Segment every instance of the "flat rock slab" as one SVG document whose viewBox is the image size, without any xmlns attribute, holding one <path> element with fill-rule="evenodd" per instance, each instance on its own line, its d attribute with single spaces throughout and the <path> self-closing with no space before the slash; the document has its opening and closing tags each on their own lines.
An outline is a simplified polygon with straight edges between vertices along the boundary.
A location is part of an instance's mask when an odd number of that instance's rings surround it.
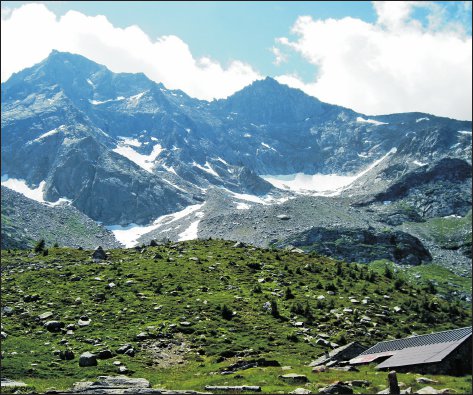
<svg viewBox="0 0 473 395">
<path fill-rule="evenodd" d="M 303 395 L 306 394 L 311 394 L 311 391 L 305 388 L 296 388 L 296 389 L 288 393 L 291 394 Z"/>
<path fill-rule="evenodd" d="M 116 376 L 99 376 L 97 381 L 93 382 L 78 382 L 74 384 L 74 391 L 83 391 L 89 389 L 111 389 L 146 388 L 150 388 L 150 385 L 149 381 L 143 378 L 132 378 L 122 375 Z"/>
<path fill-rule="evenodd" d="M 245 386 L 205 386 L 206 391 L 207 390 L 214 391 L 248 391 L 261 392 L 261 387 L 257 386 L 247 386 L 243 385 Z"/>
<path fill-rule="evenodd" d="M 0 386 L 3 387 L 26 387 L 27 385 L 26 383 L 18 381 L 11 380 L 6 378 L 2 378 L 0 382 Z"/>
</svg>

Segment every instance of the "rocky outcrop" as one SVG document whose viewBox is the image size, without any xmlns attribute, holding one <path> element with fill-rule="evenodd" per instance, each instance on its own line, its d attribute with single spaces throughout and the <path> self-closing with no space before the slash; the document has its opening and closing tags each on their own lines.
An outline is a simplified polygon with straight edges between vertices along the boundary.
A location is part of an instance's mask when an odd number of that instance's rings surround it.
<svg viewBox="0 0 473 395">
<path fill-rule="evenodd" d="M 315 251 L 321 254 L 350 262 L 356 262 L 365 263 L 380 259 L 387 259 L 400 264 L 418 265 L 424 262 L 429 262 L 432 258 L 429 252 L 418 239 L 404 232 L 396 231 L 389 231 L 383 232 L 367 229 L 329 228 L 315 227 L 285 240 L 284 242 L 275 244 L 279 247 L 283 247 L 286 245 L 303 246 L 307 251 Z"/>
</svg>

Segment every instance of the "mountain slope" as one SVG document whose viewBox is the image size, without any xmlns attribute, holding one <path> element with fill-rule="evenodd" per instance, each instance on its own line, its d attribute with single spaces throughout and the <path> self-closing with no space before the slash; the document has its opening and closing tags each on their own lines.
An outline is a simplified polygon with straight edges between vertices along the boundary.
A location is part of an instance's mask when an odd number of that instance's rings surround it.
<svg viewBox="0 0 473 395">
<path fill-rule="evenodd" d="M 101 245 L 105 248 L 115 248 L 120 247 L 111 232 L 105 229 L 73 207 L 64 203 L 54 207 L 50 207 L 27 198 L 21 194 L 2 186 L 1 191 L 2 200 L 1 211 L 1 249 L 21 249 L 32 248 L 38 240 L 45 239 L 47 248 L 56 243 L 61 246 L 92 248 Z"/>
<path fill-rule="evenodd" d="M 128 369 L 128 374 L 149 379 L 154 384 L 169 388 L 203 390 L 205 385 L 222 385 L 226 382 L 260 385 L 264 392 L 291 391 L 299 385 L 284 382 L 280 377 L 283 366 L 292 366 L 293 372 L 308 374 L 310 388 L 315 391 L 319 380 L 307 365 L 314 359 L 339 344 L 357 340 L 368 346 L 387 339 L 465 326 L 470 322 L 470 311 L 433 293 L 433 289 L 415 282 L 406 281 L 395 273 L 374 274 L 364 265 L 346 264 L 318 256 L 248 247 L 232 247 L 233 243 L 221 241 L 193 241 L 140 249 L 110 250 L 106 260 L 95 262 L 91 259 L 92 252 L 61 248 L 51 248 L 48 256 L 30 258 L 25 251 L 2 251 L 2 330 L 7 336 L 2 341 L 2 377 L 25 380 L 43 390 L 49 386 L 62 391 L 76 381 L 117 372 L 116 360 Z M 86 351 L 99 355 L 98 366 L 78 367 L 79 356 Z M 232 371 L 232 364 L 260 360 L 258 367 Z M 60 359 L 59 354 L 71 350 L 75 356 L 70 360 Z M 119 349 L 127 343 L 134 351 L 125 354 Z M 52 322 L 58 322 L 56 331 Z"/>
</svg>

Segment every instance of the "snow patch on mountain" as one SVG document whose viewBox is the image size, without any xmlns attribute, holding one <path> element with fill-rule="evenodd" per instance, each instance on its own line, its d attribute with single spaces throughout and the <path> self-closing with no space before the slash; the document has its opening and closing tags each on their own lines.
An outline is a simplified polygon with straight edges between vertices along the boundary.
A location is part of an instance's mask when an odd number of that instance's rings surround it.
<svg viewBox="0 0 473 395">
<path fill-rule="evenodd" d="M 460 130 L 462 131 L 458 131 L 458 133 L 466 135 L 472 135 L 472 131 Z"/>
<path fill-rule="evenodd" d="M 428 164 L 424 163 L 420 162 L 421 161 L 414 160 L 412 163 L 418 166 L 425 166 Z"/>
<path fill-rule="evenodd" d="M 126 226 L 116 225 L 109 225 L 104 227 L 109 230 L 114 234 L 115 238 L 127 248 L 130 248 L 136 245 L 138 239 L 143 235 L 156 229 L 163 226 L 166 226 L 193 213 L 201 208 L 204 204 L 198 204 L 189 206 L 182 210 L 171 214 L 164 215 L 159 217 L 150 225 L 142 226 L 132 223 Z"/>
<path fill-rule="evenodd" d="M 386 122 L 382 122 L 371 119 L 365 119 L 361 117 L 357 117 L 356 121 L 359 123 L 368 123 L 376 125 L 380 125 L 387 124 Z"/>
<path fill-rule="evenodd" d="M 121 144 L 124 145 L 139 147 L 143 144 L 138 140 L 134 138 L 131 138 L 120 136 L 117 137 L 121 140 Z"/>
<path fill-rule="evenodd" d="M 206 161 L 204 166 L 200 165 L 194 161 L 192 163 L 193 166 L 198 168 L 216 177 L 219 177 L 218 173 L 215 172 L 211 166 L 208 161 Z"/>
<path fill-rule="evenodd" d="M 236 209 L 241 210 L 247 210 L 251 208 L 252 206 L 249 205 L 249 204 L 241 202 L 233 202 L 236 203 Z"/>
<path fill-rule="evenodd" d="M 204 216 L 204 212 L 196 212 L 195 215 L 198 219 L 191 223 L 191 225 L 184 231 L 178 235 L 178 241 L 180 241 L 193 240 L 198 238 L 198 226 L 202 217 Z"/>
<path fill-rule="evenodd" d="M 260 177 L 271 183 L 275 187 L 283 190 L 292 191 L 301 194 L 309 194 L 315 196 L 319 195 L 332 196 L 338 195 L 351 184 L 356 180 L 371 170 L 390 155 L 396 153 L 397 149 L 393 147 L 386 155 L 374 162 L 361 172 L 353 176 L 349 176 L 333 174 L 316 174 L 310 175 L 302 173 L 298 173 L 285 175 L 260 175 Z"/>
<path fill-rule="evenodd" d="M 261 145 L 266 148 L 272 150 L 276 152 L 276 149 L 275 149 L 267 144 L 263 142 L 261 142 Z"/>
<path fill-rule="evenodd" d="M 93 105 L 98 105 L 103 104 L 108 102 L 117 101 L 125 100 L 125 98 L 124 96 L 120 96 L 114 99 L 108 99 L 103 101 L 95 100 L 89 100 L 89 102 Z"/>
<path fill-rule="evenodd" d="M 431 120 L 427 117 L 424 117 L 416 119 L 416 123 L 423 121 L 427 121 Z"/>
<path fill-rule="evenodd" d="M 25 180 L 19 179 L 9 178 L 8 174 L 6 174 L 1 177 L 1 185 L 2 185 L 19 193 L 30 199 L 34 200 L 38 202 L 51 207 L 64 203 L 70 204 L 72 201 L 69 199 L 63 197 L 54 202 L 49 202 L 44 200 L 44 190 L 46 186 L 46 182 L 44 180 L 39 183 L 38 187 L 32 188 L 28 186 Z"/>
<path fill-rule="evenodd" d="M 151 173 L 154 166 L 154 162 L 155 160 L 163 150 L 162 146 L 160 144 L 156 144 L 153 148 L 152 152 L 148 155 L 141 154 L 136 151 L 131 147 L 122 141 L 113 150 L 113 151 L 132 161 L 145 170 Z"/>
<path fill-rule="evenodd" d="M 65 130 L 65 125 L 60 125 L 59 127 L 45 133 L 36 138 L 37 139 L 32 140 L 32 142 L 38 142 L 42 140 L 43 139 L 61 132 Z"/>
</svg>

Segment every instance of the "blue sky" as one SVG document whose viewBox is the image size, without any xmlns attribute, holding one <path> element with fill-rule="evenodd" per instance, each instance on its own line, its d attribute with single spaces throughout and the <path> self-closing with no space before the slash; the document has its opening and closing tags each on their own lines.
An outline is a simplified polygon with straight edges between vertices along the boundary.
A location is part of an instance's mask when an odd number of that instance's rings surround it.
<svg viewBox="0 0 473 395">
<path fill-rule="evenodd" d="M 368 114 L 408 111 L 422 111 L 471 120 L 471 97 L 471 90 L 464 90 L 472 79 L 466 75 L 471 73 L 471 2 L 428 2 L 248 1 L 244 2 L 226 1 L 185 2 L 149 1 L 62 1 L 26 2 L 4 1 L 2 5 L 2 82 L 13 72 L 38 62 L 53 48 L 78 53 L 107 66 L 114 71 L 142 72 L 169 87 L 182 89 L 192 96 L 208 99 L 227 96 L 254 80 L 268 75 L 325 101 L 346 106 Z M 442 90 L 446 96 L 443 103 L 433 100 L 434 93 Z M 454 109 L 466 102 L 461 110 Z M 128 28 L 135 25 L 139 31 Z"/>
<path fill-rule="evenodd" d="M 288 36 L 291 27 L 300 15 L 310 15 L 316 18 L 341 18 L 349 16 L 372 22 L 377 18 L 370 2 L 362 1 L 349 2 L 331 1 L 314 2 L 310 1 L 226 1 L 222 2 L 216 1 L 135 1 L 131 4 L 125 1 L 52 1 L 44 3 L 60 17 L 70 10 L 76 10 L 90 16 L 105 15 L 115 26 L 124 28 L 130 25 L 137 25 L 152 38 L 170 34 L 178 36 L 189 44 L 195 57 L 207 56 L 226 64 L 236 59 L 249 63 L 264 75 L 274 76 L 283 73 L 297 73 L 301 78 L 308 80 L 314 77 L 315 68 L 293 53 L 288 62 L 277 66 L 273 62 L 274 57 L 270 50 L 276 37 Z M 5 1 L 5 6 L 13 8 L 28 2 Z"/>
</svg>

